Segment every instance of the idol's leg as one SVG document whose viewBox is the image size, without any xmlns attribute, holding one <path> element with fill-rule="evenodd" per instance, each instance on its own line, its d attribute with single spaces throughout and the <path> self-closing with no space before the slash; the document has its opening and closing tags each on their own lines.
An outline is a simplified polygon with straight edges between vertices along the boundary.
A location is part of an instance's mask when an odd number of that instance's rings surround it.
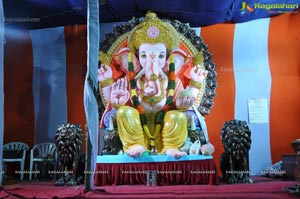
<svg viewBox="0 0 300 199">
<path fill-rule="evenodd" d="M 127 106 L 123 106 L 118 109 L 118 110 L 116 115 L 118 128 L 119 135 L 123 145 L 123 149 L 128 155 L 136 157 L 141 155 L 147 148 L 145 142 L 145 138 L 144 134 L 143 129 L 140 122 L 140 117 L 139 112 L 135 109 L 131 107 Z"/>
<path fill-rule="evenodd" d="M 162 130 L 162 142 L 163 148 L 161 152 L 172 156 L 176 158 L 177 158 L 187 154 L 184 152 L 179 151 L 179 148 L 183 146 L 185 141 L 187 137 L 187 119 L 185 114 L 186 113 L 175 110 L 171 111 L 168 111 L 165 116 L 164 121 L 164 126 Z"/>
</svg>

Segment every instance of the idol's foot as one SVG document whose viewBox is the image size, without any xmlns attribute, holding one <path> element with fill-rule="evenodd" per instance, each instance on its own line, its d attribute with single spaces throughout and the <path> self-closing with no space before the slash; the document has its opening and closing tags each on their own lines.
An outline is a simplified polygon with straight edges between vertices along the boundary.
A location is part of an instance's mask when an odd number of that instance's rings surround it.
<svg viewBox="0 0 300 199">
<path fill-rule="evenodd" d="M 146 149 L 141 145 L 135 145 L 131 147 L 127 150 L 126 154 L 127 152 L 127 156 L 128 155 L 132 157 L 138 157 L 142 155 L 142 153 L 146 151 Z"/>
<path fill-rule="evenodd" d="M 187 152 L 179 151 L 178 149 L 172 148 L 168 148 L 170 149 L 167 149 L 165 153 L 167 154 L 165 155 L 169 155 L 175 158 L 179 158 L 187 154 L 185 153 Z"/>
</svg>

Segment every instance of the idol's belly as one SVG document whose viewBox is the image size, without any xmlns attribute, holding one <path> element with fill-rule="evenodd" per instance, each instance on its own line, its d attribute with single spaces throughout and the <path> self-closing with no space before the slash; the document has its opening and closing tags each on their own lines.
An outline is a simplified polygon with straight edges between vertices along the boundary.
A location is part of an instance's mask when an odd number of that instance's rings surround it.
<svg viewBox="0 0 300 199">
<path fill-rule="evenodd" d="M 142 101 L 140 103 L 143 108 L 144 108 L 145 112 L 154 113 L 156 113 L 163 109 L 164 106 L 166 102 L 166 97 L 163 97 L 163 99 L 161 101 L 154 104 L 150 104 L 146 102 Z"/>
</svg>

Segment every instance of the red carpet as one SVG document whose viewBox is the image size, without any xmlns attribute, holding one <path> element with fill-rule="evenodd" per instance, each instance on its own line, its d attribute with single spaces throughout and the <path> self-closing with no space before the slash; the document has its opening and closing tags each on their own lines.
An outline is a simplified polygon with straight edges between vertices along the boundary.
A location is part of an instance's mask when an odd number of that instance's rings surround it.
<svg viewBox="0 0 300 199">
<path fill-rule="evenodd" d="M 23 181 L 25 182 L 5 186 L 1 189 L 0 198 L 14 199 L 17 198 L 40 198 L 38 199 L 48 198 L 123 198 L 199 198 L 203 199 L 208 198 L 226 198 L 230 199 L 241 198 L 245 199 L 256 198 L 265 198 L 269 199 L 278 198 L 286 199 L 291 198 L 299 198 L 300 195 L 294 196 L 284 192 L 283 187 L 292 186 L 300 182 L 292 181 L 284 181 L 280 179 L 273 179 L 261 177 L 253 177 L 255 184 L 243 184 L 229 185 L 225 184 L 215 185 L 185 185 L 165 186 L 147 187 L 143 185 L 106 186 L 98 187 L 95 190 L 85 193 L 83 185 L 70 187 L 65 186 L 61 187 L 57 187 L 53 185 L 53 181 L 43 182 L 33 182 Z"/>
</svg>

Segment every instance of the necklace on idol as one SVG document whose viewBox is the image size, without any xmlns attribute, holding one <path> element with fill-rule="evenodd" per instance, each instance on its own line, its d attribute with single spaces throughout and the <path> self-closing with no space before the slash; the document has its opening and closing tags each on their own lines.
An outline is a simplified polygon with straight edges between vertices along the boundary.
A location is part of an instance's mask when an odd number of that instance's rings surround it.
<svg viewBox="0 0 300 199">
<path fill-rule="evenodd" d="M 154 140 L 158 135 L 161 129 L 162 123 L 166 112 L 169 110 L 173 103 L 173 98 L 175 91 L 175 70 L 174 57 L 171 53 L 170 58 L 169 68 L 168 81 L 168 96 L 165 104 L 162 109 L 157 113 L 155 121 L 155 130 L 153 136 L 150 132 L 147 124 L 147 120 L 145 112 L 143 107 L 140 103 L 137 95 L 136 86 L 137 84 L 135 78 L 134 66 L 132 60 L 132 54 L 131 51 L 128 55 L 128 72 L 130 85 L 131 99 L 132 103 L 134 106 L 138 111 L 140 115 L 140 119 L 143 129 L 150 141 L 150 148 L 151 152 L 155 152 L 155 147 Z"/>
</svg>

